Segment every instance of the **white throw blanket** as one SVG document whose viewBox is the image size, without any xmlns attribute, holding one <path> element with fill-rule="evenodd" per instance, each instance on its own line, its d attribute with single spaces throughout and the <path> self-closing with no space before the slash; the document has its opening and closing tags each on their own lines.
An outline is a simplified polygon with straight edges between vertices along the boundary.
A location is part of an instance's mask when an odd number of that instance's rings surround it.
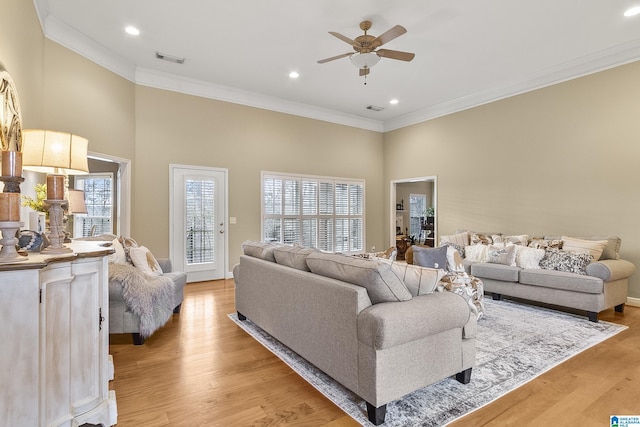
<svg viewBox="0 0 640 427">
<path fill-rule="evenodd" d="M 122 287 L 123 298 L 127 306 L 132 312 L 140 317 L 140 335 L 144 338 L 148 337 L 155 331 L 165 324 L 172 314 L 174 307 L 174 284 L 170 277 L 146 275 L 130 264 L 121 264 L 109 263 L 109 280 L 118 282 Z"/>
</svg>

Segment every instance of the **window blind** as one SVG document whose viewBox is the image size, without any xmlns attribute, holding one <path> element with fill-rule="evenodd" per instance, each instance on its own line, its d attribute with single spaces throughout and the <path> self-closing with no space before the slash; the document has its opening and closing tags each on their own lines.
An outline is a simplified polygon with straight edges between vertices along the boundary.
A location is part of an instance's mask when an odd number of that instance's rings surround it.
<svg viewBox="0 0 640 427">
<path fill-rule="evenodd" d="M 278 242 L 288 244 L 298 244 L 305 247 L 311 247 L 330 252 L 355 253 L 362 252 L 364 248 L 365 232 L 365 189 L 363 180 L 348 180 L 329 177 L 318 177 L 271 173 L 263 173 L 262 184 L 262 208 L 263 240 L 269 242 Z"/>
</svg>

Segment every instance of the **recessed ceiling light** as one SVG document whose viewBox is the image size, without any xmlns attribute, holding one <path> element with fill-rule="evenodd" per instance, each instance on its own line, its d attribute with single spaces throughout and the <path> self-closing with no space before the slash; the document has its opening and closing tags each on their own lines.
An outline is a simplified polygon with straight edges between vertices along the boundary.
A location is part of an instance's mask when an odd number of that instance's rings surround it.
<svg viewBox="0 0 640 427">
<path fill-rule="evenodd" d="M 131 26 L 127 26 L 125 29 L 125 30 L 128 34 L 136 36 L 140 34 L 140 30 L 138 28 Z"/>
<path fill-rule="evenodd" d="M 299 77 L 299 73 L 295 71 L 293 71 L 289 73 L 289 77 L 293 79 L 295 79 Z"/>
<path fill-rule="evenodd" d="M 392 105 L 395 105 L 399 103 L 399 100 L 397 99 L 392 99 L 388 102 Z"/>
<path fill-rule="evenodd" d="M 625 17 L 629 17 L 634 16 L 640 14 L 640 6 L 635 6 L 625 11 L 624 14 Z"/>
</svg>

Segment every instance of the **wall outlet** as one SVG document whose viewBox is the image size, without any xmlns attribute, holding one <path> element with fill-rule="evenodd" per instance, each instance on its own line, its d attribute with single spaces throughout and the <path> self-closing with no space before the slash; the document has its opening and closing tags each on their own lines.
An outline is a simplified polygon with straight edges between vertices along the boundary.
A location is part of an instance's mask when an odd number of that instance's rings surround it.
<svg viewBox="0 0 640 427">
<path fill-rule="evenodd" d="M 375 252 L 376 247 L 374 246 L 371 247 L 371 252 Z"/>
</svg>

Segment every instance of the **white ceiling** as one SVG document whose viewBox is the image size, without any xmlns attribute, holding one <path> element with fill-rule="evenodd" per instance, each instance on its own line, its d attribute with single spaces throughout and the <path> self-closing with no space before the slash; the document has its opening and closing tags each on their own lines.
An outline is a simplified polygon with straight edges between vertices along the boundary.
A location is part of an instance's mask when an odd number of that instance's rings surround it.
<svg viewBox="0 0 640 427">
<path fill-rule="evenodd" d="M 275 0 L 108 0 L 33 0 L 46 36 L 136 83 L 259 107 L 379 131 L 388 131 L 512 95 L 640 59 L 640 15 L 626 19 L 622 13 L 631 6 L 640 5 L 640 0 L 428 0 L 317 0 L 313 1 Z M 417 54 L 411 63 L 383 58 L 372 70 L 366 85 L 347 57 L 321 65 L 315 61 L 351 51 L 352 47 L 327 33 L 332 30 L 353 39 L 362 33 L 358 24 L 365 19 L 372 21 L 371 35 L 377 36 L 399 23 L 409 31 L 383 47 Z M 157 60 L 155 52 L 186 58 L 183 65 Z M 141 32 L 136 38 L 123 32 L 126 25 L 138 26 Z M 379 113 L 366 109 L 370 105 L 385 107 Z M 287 76 L 294 69 L 301 75 L 294 81 Z M 393 97 L 400 101 L 396 106 L 388 103 Z"/>
</svg>

